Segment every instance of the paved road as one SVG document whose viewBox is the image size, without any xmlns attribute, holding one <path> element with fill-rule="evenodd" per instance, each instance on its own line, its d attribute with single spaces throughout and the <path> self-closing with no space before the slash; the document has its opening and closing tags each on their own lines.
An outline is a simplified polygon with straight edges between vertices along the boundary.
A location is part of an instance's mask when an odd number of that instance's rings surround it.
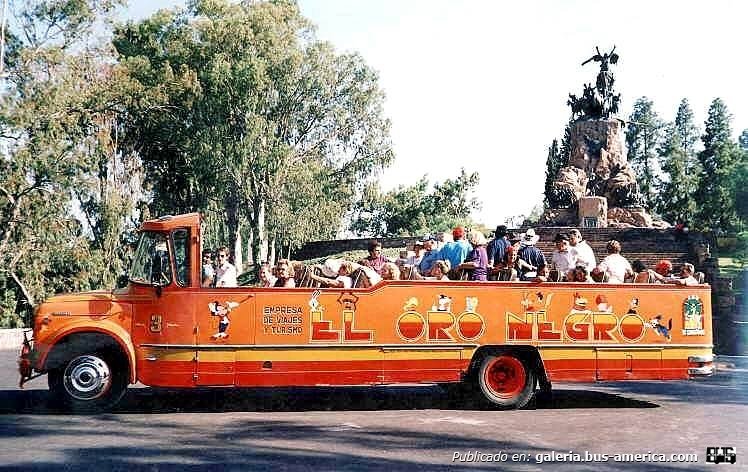
<svg viewBox="0 0 748 472">
<path fill-rule="evenodd" d="M 125 470 L 129 471 L 214 470 L 388 470 L 496 470 L 611 471 L 748 470 L 748 359 L 726 359 L 727 368 L 711 378 L 698 381 L 558 385 L 552 401 L 537 402 L 529 409 L 518 411 L 490 411 L 454 400 L 438 387 L 192 390 L 184 391 L 131 388 L 116 412 L 95 416 L 61 415 L 47 408 L 46 378 L 33 380 L 23 391 L 16 387 L 15 352 L 0 351 L 0 468 L 26 470 Z M 737 464 L 706 464 L 706 446 L 736 446 Z M 550 454 L 570 453 L 611 456 L 607 462 L 572 462 L 573 456 L 556 456 L 556 462 L 537 463 Z M 699 454 L 697 463 L 654 462 L 658 454 Z M 614 462 L 615 454 L 649 453 L 638 462 Z M 483 454 L 494 463 L 471 460 L 470 452 Z M 462 454 L 453 462 L 454 453 Z"/>
</svg>

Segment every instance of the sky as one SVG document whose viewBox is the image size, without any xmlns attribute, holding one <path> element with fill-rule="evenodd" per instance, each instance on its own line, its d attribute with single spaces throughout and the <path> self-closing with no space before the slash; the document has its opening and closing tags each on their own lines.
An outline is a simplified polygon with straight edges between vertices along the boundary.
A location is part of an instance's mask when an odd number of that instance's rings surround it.
<svg viewBox="0 0 748 472">
<path fill-rule="evenodd" d="M 469 0 L 299 0 L 301 12 L 317 26 L 317 38 L 331 42 L 339 52 L 357 52 L 379 75 L 380 84 L 386 95 L 384 111 L 392 123 L 391 134 L 396 162 L 380 175 L 383 190 L 412 184 L 425 174 L 432 183 L 458 176 L 460 168 L 481 174 L 476 195 L 483 207 L 473 215 L 475 220 L 490 227 L 504 222 L 509 217 L 527 213 L 542 200 L 547 150 L 553 138 L 561 139 L 570 111 L 566 103 L 569 93 L 581 94 L 584 82 L 594 83 L 600 64 L 592 62 L 582 68 L 581 63 L 595 54 L 595 45 L 606 53 L 614 46 L 621 59 L 613 68 L 616 89 L 621 95 L 620 117 L 627 118 L 637 97 L 648 96 L 662 120 L 673 121 L 680 100 L 687 97 L 701 130 L 711 101 L 719 96 L 733 116 L 732 127 L 735 138 L 748 126 L 747 63 L 746 59 L 748 2 L 723 0 L 699 1 L 535 1 L 509 2 Z M 143 18 L 159 8 L 185 4 L 178 0 L 134 0 L 125 14 L 125 18 Z"/>
</svg>

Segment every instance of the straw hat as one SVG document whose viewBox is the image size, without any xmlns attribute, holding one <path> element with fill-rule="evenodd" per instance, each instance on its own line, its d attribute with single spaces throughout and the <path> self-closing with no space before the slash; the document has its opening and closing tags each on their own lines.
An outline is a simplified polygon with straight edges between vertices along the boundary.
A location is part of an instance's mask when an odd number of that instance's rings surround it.
<svg viewBox="0 0 748 472">
<path fill-rule="evenodd" d="M 540 237 L 540 236 L 536 235 L 535 230 L 531 228 L 530 227 L 522 236 L 522 244 L 527 245 L 534 245 L 539 241 Z"/>
</svg>

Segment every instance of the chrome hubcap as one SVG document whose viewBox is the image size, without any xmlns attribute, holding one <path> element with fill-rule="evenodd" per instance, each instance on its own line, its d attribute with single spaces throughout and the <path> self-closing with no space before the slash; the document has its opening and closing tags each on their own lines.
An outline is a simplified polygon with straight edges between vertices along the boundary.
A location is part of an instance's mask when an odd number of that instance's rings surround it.
<svg viewBox="0 0 748 472">
<path fill-rule="evenodd" d="M 66 368 L 64 374 L 64 387 L 69 395 L 78 400 L 86 401 L 98 398 L 107 392 L 111 384 L 111 374 L 108 365 L 101 358 L 91 355 L 84 355 L 76 358 L 71 361 Z"/>
</svg>

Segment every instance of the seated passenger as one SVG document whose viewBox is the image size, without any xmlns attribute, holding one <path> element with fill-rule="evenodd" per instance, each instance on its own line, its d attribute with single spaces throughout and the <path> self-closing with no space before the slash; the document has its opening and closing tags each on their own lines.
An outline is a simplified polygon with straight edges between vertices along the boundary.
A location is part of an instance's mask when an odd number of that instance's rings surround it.
<svg viewBox="0 0 748 472">
<path fill-rule="evenodd" d="M 652 272 L 653 276 L 661 283 L 688 286 L 698 285 L 699 284 L 697 280 L 694 276 L 694 272 L 695 270 L 693 265 L 689 263 L 684 263 L 678 276 L 668 277 L 664 277 L 656 272 Z"/>
<path fill-rule="evenodd" d="M 416 241 L 414 244 L 414 254 L 408 258 L 408 264 L 417 267 L 422 261 L 425 254 L 425 241 Z"/>
<path fill-rule="evenodd" d="M 552 268 L 556 270 L 558 274 L 556 281 L 567 279 L 569 274 L 575 269 L 576 263 L 576 253 L 570 249 L 570 237 L 565 233 L 558 233 L 554 239 L 556 249 L 552 252 L 551 262 Z"/>
<path fill-rule="evenodd" d="M 546 260 L 541 250 L 535 246 L 540 238 L 531 227 L 522 237 L 521 244 L 521 248 L 519 249 L 517 263 L 521 281 L 543 281 L 546 269 Z"/>
<path fill-rule="evenodd" d="M 505 268 L 504 262 L 507 249 L 510 245 L 507 235 L 508 231 L 506 225 L 498 225 L 494 233 L 494 239 L 490 241 L 486 247 L 489 263 L 489 280 L 496 280 L 501 270 Z"/>
<path fill-rule="evenodd" d="M 380 274 L 383 280 L 400 280 L 400 271 L 396 264 L 391 262 L 387 262 L 382 266 Z"/>
<path fill-rule="evenodd" d="M 400 280 L 423 280 L 423 276 L 418 273 L 417 266 L 405 264 L 399 266 L 400 272 Z"/>
<path fill-rule="evenodd" d="M 505 268 L 498 274 L 498 280 L 507 281 L 518 281 L 518 267 L 520 263 L 518 257 L 518 253 L 521 246 L 521 236 L 511 231 L 507 236 L 510 245 L 507 247 L 504 260 L 504 264 Z"/>
<path fill-rule="evenodd" d="M 459 274 L 457 272 L 458 266 L 464 262 L 473 248 L 469 242 L 464 239 L 465 233 L 464 227 L 455 227 L 452 233 L 453 241 L 445 244 L 440 250 L 440 258 L 449 261 L 450 265 L 453 269 L 452 274 L 452 278 L 459 278 Z"/>
<path fill-rule="evenodd" d="M 371 240 L 368 244 L 368 248 L 369 256 L 359 262 L 360 264 L 371 268 L 381 275 L 382 269 L 385 263 L 392 262 L 389 258 L 383 255 L 382 250 L 382 246 L 380 242 L 376 240 Z"/>
<path fill-rule="evenodd" d="M 213 257 L 211 249 L 205 249 L 202 253 L 202 266 L 201 287 L 211 287 L 214 281 L 215 271 L 213 265 Z"/>
<path fill-rule="evenodd" d="M 353 288 L 367 288 L 375 285 L 382 280 L 381 276 L 371 268 L 355 263 L 351 263 L 353 271 L 351 277 L 353 281 Z"/>
<path fill-rule="evenodd" d="M 229 262 L 229 251 L 226 246 L 219 248 L 217 255 L 217 264 L 215 270 L 215 287 L 238 287 L 237 276 L 237 271 L 234 265 Z"/>
<path fill-rule="evenodd" d="M 449 262 L 444 260 L 438 260 L 432 265 L 430 276 L 425 279 L 430 280 L 449 281 L 448 273 L 450 269 Z"/>
<path fill-rule="evenodd" d="M 635 274 L 633 282 L 636 283 L 650 283 L 650 276 L 649 271 L 646 267 L 644 263 L 637 259 L 633 261 L 631 265 L 633 270 Z"/>
<path fill-rule="evenodd" d="M 273 274 L 273 270 L 269 264 L 265 262 L 263 262 L 260 267 L 259 276 L 259 287 L 273 287 L 277 279 Z"/>
<path fill-rule="evenodd" d="M 335 259 L 328 259 L 322 268 L 323 274 L 329 277 L 323 277 L 310 272 L 309 276 L 310 278 L 319 282 L 324 286 L 342 288 L 352 288 L 353 282 L 351 275 L 353 272 L 353 264 L 348 261 L 343 261 Z M 335 278 L 327 278 L 332 276 L 335 275 Z"/>
<path fill-rule="evenodd" d="M 468 255 L 464 262 L 457 266 L 457 270 L 466 270 L 470 272 L 470 280 L 477 281 L 487 281 L 489 263 L 486 248 L 487 240 L 481 232 L 473 230 L 468 235 L 468 241 L 472 247 L 472 251 Z"/>
<path fill-rule="evenodd" d="M 594 282 L 600 283 L 604 282 L 608 282 L 608 275 L 599 268 L 597 267 L 596 267 L 590 272 L 590 276 Z"/>
<path fill-rule="evenodd" d="M 593 249 L 589 245 L 583 238 L 580 231 L 576 228 L 569 231 L 569 237 L 570 249 L 576 256 L 576 265 L 584 265 L 588 272 L 592 271 L 597 265 Z"/>
<path fill-rule="evenodd" d="M 424 251 L 423 256 L 418 266 L 419 273 L 425 276 L 430 274 L 433 264 L 440 259 L 440 251 L 436 247 L 436 240 L 430 236 L 424 237 Z"/>
<path fill-rule="evenodd" d="M 623 283 L 627 276 L 633 276 L 634 274 L 630 264 L 621 254 L 621 245 L 617 240 L 612 240 L 607 243 L 606 247 L 608 254 L 598 265 L 598 269 L 606 276 L 609 283 Z"/>
<path fill-rule="evenodd" d="M 279 259 L 276 265 L 276 274 L 275 274 L 277 278 L 275 284 L 272 286 L 279 288 L 292 288 L 296 287 L 295 280 L 291 272 L 291 265 L 288 259 Z"/>
<path fill-rule="evenodd" d="M 658 262 L 655 266 L 654 272 L 658 273 L 662 278 L 673 277 L 673 265 L 671 261 L 663 259 Z M 655 278 L 659 283 L 659 279 L 655 277 Z"/>
<path fill-rule="evenodd" d="M 585 265 L 577 265 L 571 273 L 571 278 L 569 281 L 573 282 L 586 283 L 593 283 L 594 281 L 588 272 Z"/>
</svg>

